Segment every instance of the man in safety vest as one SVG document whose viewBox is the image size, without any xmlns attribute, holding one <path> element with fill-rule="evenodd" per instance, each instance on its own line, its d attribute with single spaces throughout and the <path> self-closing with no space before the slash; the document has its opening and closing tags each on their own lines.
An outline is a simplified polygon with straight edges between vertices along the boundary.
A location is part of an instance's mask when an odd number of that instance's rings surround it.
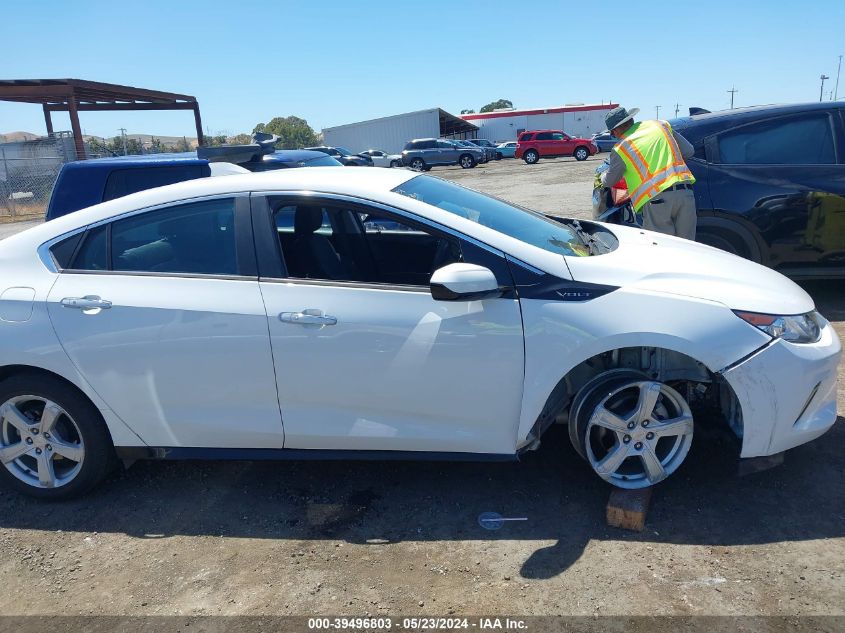
<svg viewBox="0 0 845 633">
<path fill-rule="evenodd" d="M 647 229 L 692 240 L 695 239 L 697 217 L 694 194 L 692 188 L 695 179 L 683 160 L 693 155 L 695 149 L 685 138 L 673 131 L 667 121 L 651 120 L 634 123 L 633 119 L 640 109 L 634 108 L 630 111 L 618 106 L 606 114 L 606 127 L 619 141 L 610 154 L 609 167 L 601 176 L 601 183 L 610 188 L 624 177 L 634 211 L 643 214 L 643 226 Z"/>
</svg>

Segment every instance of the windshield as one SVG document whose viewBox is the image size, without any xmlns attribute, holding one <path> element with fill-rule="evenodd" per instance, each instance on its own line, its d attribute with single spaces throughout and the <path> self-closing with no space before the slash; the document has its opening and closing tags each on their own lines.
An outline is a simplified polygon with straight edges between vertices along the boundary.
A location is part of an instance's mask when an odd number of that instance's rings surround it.
<svg viewBox="0 0 845 633">
<path fill-rule="evenodd" d="M 438 178 L 420 175 L 398 186 L 393 191 L 439 208 L 548 251 L 565 255 L 588 256 L 589 251 L 574 229 L 549 219 L 539 213 L 518 207 L 499 199 L 491 197 Z"/>
<path fill-rule="evenodd" d="M 325 155 L 318 157 L 304 160 L 302 163 L 303 166 L 311 167 L 318 166 L 342 166 L 342 164 L 332 156 Z"/>
</svg>

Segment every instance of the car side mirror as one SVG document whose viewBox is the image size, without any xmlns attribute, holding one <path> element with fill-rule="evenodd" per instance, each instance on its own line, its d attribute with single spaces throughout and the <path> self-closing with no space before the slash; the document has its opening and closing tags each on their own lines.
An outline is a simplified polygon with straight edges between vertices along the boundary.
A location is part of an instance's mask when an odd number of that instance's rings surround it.
<svg viewBox="0 0 845 633">
<path fill-rule="evenodd" d="M 430 281 L 430 289 L 432 297 L 436 300 L 451 301 L 471 301 L 499 297 L 503 293 L 492 271 L 487 268 L 473 264 L 461 263 L 453 263 L 438 269 L 432 275 Z"/>
</svg>

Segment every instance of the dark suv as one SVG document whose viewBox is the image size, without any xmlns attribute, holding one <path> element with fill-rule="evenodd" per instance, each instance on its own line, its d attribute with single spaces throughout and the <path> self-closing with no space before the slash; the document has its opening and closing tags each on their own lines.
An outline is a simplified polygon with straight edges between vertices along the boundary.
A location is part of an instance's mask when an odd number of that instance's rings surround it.
<svg viewBox="0 0 845 633">
<path fill-rule="evenodd" d="M 670 121 L 673 128 L 694 144 L 695 154 L 687 163 L 697 180 L 694 189 L 698 211 L 697 240 L 772 267 L 793 278 L 845 277 L 845 105 L 841 101 L 779 106 L 763 106 L 695 115 Z"/>
<path fill-rule="evenodd" d="M 348 149 L 341 147 L 319 146 L 315 147 L 304 148 L 309 151 L 317 151 L 331 156 L 346 166 L 373 166 L 373 160 L 368 156 L 358 154 L 354 154 Z"/>
<path fill-rule="evenodd" d="M 479 147 L 463 147 L 452 141 L 430 138 L 428 139 L 415 139 L 406 144 L 402 157 L 403 166 L 407 166 L 416 171 L 428 171 L 432 166 L 443 165 L 460 165 L 463 169 L 472 168 L 484 160 L 484 150 Z"/>
</svg>

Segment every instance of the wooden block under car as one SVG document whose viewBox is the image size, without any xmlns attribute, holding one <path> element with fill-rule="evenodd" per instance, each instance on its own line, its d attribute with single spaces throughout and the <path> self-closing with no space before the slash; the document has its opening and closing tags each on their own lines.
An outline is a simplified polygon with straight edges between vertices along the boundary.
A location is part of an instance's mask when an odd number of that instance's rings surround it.
<svg viewBox="0 0 845 633">
<path fill-rule="evenodd" d="M 651 497 L 651 488 L 632 490 L 614 488 L 611 492 L 606 509 L 606 519 L 609 526 L 635 531 L 643 531 Z"/>
</svg>

